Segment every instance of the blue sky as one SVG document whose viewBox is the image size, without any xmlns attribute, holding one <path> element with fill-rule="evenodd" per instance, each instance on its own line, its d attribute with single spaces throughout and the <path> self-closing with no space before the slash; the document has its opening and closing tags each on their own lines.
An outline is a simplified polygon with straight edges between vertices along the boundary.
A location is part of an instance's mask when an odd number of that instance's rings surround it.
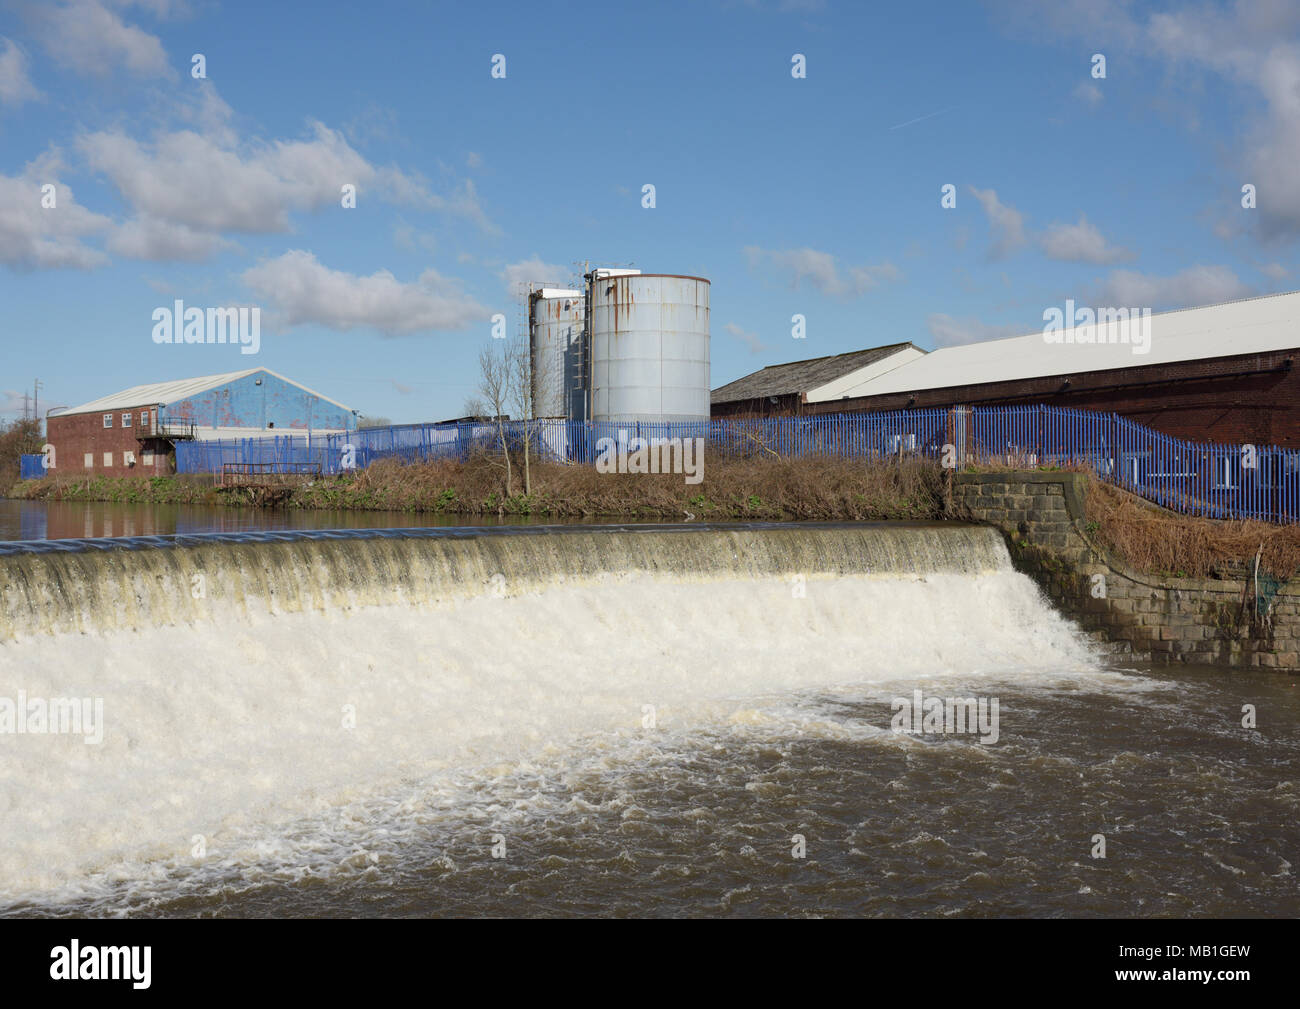
<svg viewBox="0 0 1300 1009">
<path fill-rule="evenodd" d="M 410 422 L 456 416 L 477 381 L 476 359 L 498 311 L 517 324 L 517 280 L 567 280 L 578 261 L 711 278 L 713 386 L 769 364 L 909 340 L 925 348 L 1039 330 L 1045 308 L 1065 302 L 1168 309 L 1300 288 L 1300 4 L 1138 4 L 1113 0 L 882 5 L 827 0 L 621 4 L 446 3 L 278 4 L 159 0 L 0 2 L 0 417 L 15 417 L 38 376 L 43 407 L 76 404 L 130 385 L 264 365 L 368 414 Z M 152 312 L 180 297 L 189 307 L 261 306 L 261 351 L 152 342 Z M 792 314 L 807 317 L 807 339 L 791 339 Z M 340 206 L 342 184 L 357 185 L 356 209 Z M 793 53 L 805 54 L 807 78 L 791 76 Z M 55 185 L 56 208 L 40 207 L 42 185 Z M 206 80 L 191 76 L 194 53 L 206 57 Z M 493 54 L 506 56 L 506 78 L 491 77 Z M 956 208 L 941 208 L 941 187 L 955 186 Z M 1256 186 L 1256 207 L 1241 207 L 1244 184 Z M 644 184 L 656 186 L 656 207 L 642 208 Z M 1092 76 L 1096 53 L 1106 57 L 1105 78 Z"/>
</svg>

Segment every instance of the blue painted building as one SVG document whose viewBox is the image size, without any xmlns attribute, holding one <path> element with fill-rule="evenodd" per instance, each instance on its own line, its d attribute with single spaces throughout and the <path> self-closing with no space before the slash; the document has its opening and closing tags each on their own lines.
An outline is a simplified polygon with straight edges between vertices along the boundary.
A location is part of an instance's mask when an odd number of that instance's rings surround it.
<svg viewBox="0 0 1300 1009">
<path fill-rule="evenodd" d="M 193 424 L 199 431 L 198 438 L 251 437 L 266 434 L 301 434 L 334 433 L 355 430 L 358 422 L 357 411 L 267 369 L 256 369 L 173 384 L 176 388 L 159 390 L 159 416 L 165 424 Z"/>
<path fill-rule="evenodd" d="M 287 436 L 305 439 L 357 430 L 358 412 L 311 389 L 262 367 L 243 371 L 138 386 L 65 410 L 51 411 L 47 419 L 48 438 L 56 448 L 59 470 L 101 471 L 111 474 L 167 472 L 175 441 Z"/>
</svg>

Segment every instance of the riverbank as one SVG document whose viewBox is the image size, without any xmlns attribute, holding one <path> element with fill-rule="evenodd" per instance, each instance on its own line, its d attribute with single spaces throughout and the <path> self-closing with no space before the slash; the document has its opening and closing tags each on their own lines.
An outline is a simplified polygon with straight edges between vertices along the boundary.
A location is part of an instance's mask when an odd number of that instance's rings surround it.
<svg viewBox="0 0 1300 1009">
<path fill-rule="evenodd" d="M 590 467 L 536 462 L 531 468 L 531 493 L 505 494 L 505 470 L 493 456 L 450 460 L 408 465 L 385 459 L 359 472 L 299 483 L 273 492 L 276 509 L 347 512 L 389 512 L 465 519 L 505 517 L 538 521 L 595 519 L 821 521 L 934 520 L 953 516 L 945 505 L 944 472 L 933 462 L 917 459 L 868 463 L 829 457 L 790 459 L 763 458 L 710 461 L 701 484 L 686 484 L 680 475 L 600 474 Z M 1241 578 L 1259 557 L 1260 569 L 1285 580 L 1300 569 L 1300 526 L 1195 518 L 1171 512 L 1080 472 L 1084 529 L 1097 547 L 1135 571 L 1168 577 Z M 162 477 L 55 476 L 16 484 L 9 496 L 20 500 L 236 508 L 265 507 L 269 502 L 248 488 L 217 488 L 209 475 Z M 516 465 L 512 489 L 521 491 L 522 475 Z"/>
<path fill-rule="evenodd" d="M 1261 527 L 1256 523 L 1214 522 L 1177 516 L 1143 503 L 1139 506 L 1114 489 L 1077 472 L 1003 471 L 959 474 L 954 479 L 954 515 L 999 527 L 1006 537 L 1016 567 L 1033 578 L 1055 607 L 1097 638 L 1126 653 L 1154 663 L 1205 663 L 1228 667 L 1300 672 L 1300 589 L 1291 583 L 1295 527 Z M 1148 569 L 1136 568 L 1129 558 L 1147 559 Z M 1168 562 L 1177 566 L 1171 574 L 1161 566 Z"/>
<path fill-rule="evenodd" d="M 522 493 L 522 474 L 516 466 L 511 495 L 504 492 L 504 469 L 490 456 L 465 461 L 445 460 L 407 466 L 387 459 L 355 473 L 309 481 L 277 491 L 275 505 L 283 508 L 373 510 L 472 516 L 505 515 L 551 518 L 634 518 L 678 521 L 691 516 L 703 520 L 848 520 L 935 519 L 943 517 L 943 476 L 936 464 L 916 459 L 872 465 L 835 458 L 721 460 L 708 464 L 701 484 L 686 484 L 681 475 L 602 474 L 589 467 L 543 463 L 531 465 L 531 493 Z M 259 503 L 259 493 L 247 488 L 219 488 L 206 476 L 121 478 L 74 476 L 58 476 L 16 484 L 10 496 L 27 500 L 242 506 Z"/>
</svg>

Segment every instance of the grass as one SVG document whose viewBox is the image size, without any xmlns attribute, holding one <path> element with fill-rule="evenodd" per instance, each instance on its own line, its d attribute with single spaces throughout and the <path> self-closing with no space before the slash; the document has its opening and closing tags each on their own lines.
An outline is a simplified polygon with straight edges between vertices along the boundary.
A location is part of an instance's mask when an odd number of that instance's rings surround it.
<svg viewBox="0 0 1300 1009">
<path fill-rule="evenodd" d="M 852 520 L 937 519 L 943 517 L 943 475 L 937 464 L 919 459 L 865 463 L 827 456 L 796 459 L 761 457 L 709 460 L 702 483 L 687 485 L 681 475 L 600 474 L 593 467 L 534 462 L 531 494 L 523 495 L 517 478 L 511 495 L 505 494 L 504 471 L 490 455 L 464 461 L 446 460 L 410 465 L 387 459 L 358 472 L 304 483 L 292 488 L 280 506 L 306 509 L 380 510 L 457 515 L 528 516 L 542 518 L 635 518 L 680 521 L 692 515 L 698 520 Z M 1179 577 L 1237 576 L 1249 568 L 1262 546 L 1261 568 L 1284 580 L 1300 570 L 1300 526 L 1193 518 L 1166 511 L 1113 486 L 1091 478 L 1086 499 L 1086 528 L 1096 544 L 1138 572 Z M 16 484 L 13 496 L 49 500 L 248 506 L 249 491 L 217 489 L 208 476 L 125 478 L 58 476 Z"/>
<path fill-rule="evenodd" d="M 1300 570 L 1300 524 L 1281 525 L 1252 521 L 1230 521 L 1191 517 L 1167 511 L 1117 487 L 1092 478 L 1085 500 L 1086 526 L 1095 542 L 1137 571 L 1176 577 L 1234 577 L 1252 569 L 1256 552 L 1262 548 L 1260 569 L 1285 580 Z"/>
<path fill-rule="evenodd" d="M 445 460 L 409 465 L 384 459 L 361 471 L 299 484 L 283 499 L 282 506 L 292 508 L 382 510 L 468 515 L 506 515 L 562 518 L 633 517 L 679 521 L 692 513 L 697 519 L 838 520 L 931 519 L 942 517 L 942 474 L 936 464 L 918 459 L 869 465 L 833 457 L 794 459 L 757 458 L 709 461 L 700 484 L 686 484 L 682 475 L 601 474 L 591 467 L 536 462 L 532 466 L 532 494 L 523 494 L 516 478 L 512 494 L 506 495 L 503 470 L 490 455 L 464 461 Z M 211 477 L 189 476 L 143 478 L 75 477 L 57 476 L 16 485 L 13 496 L 33 499 L 173 504 L 249 505 L 248 490 L 214 488 Z"/>
<path fill-rule="evenodd" d="M 707 464 L 702 483 L 687 485 L 681 475 L 599 474 L 593 467 L 533 463 L 531 494 L 523 494 L 516 479 L 513 495 L 506 495 L 501 470 L 489 456 L 462 462 L 447 460 L 407 466 L 384 460 L 353 476 L 318 483 L 295 494 L 292 503 L 304 507 L 353 507 L 484 515 L 491 514 L 576 518 L 591 517 L 635 517 L 680 520 L 690 513 L 701 519 L 851 519 L 938 518 L 942 511 L 942 480 L 937 466 L 921 461 L 869 466 L 837 458 L 717 460 Z"/>
</svg>

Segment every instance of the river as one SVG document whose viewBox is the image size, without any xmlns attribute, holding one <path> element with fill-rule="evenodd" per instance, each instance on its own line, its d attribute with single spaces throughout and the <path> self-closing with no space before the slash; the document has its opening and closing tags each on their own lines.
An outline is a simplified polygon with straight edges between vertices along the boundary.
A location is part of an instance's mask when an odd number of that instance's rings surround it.
<svg viewBox="0 0 1300 1009">
<path fill-rule="evenodd" d="M 8 589 L 0 615 L 0 696 L 101 698 L 99 730 L 78 735 L 0 734 L 0 913 L 9 915 L 276 916 L 1298 916 L 1294 864 L 1300 797 L 1300 697 L 1295 678 L 1189 667 L 1158 671 L 1103 652 L 1051 609 L 988 528 L 882 523 L 877 525 L 411 531 L 380 536 L 200 539 L 182 547 L 18 553 L 0 558 Z M 928 701 L 971 698 L 992 720 L 977 727 L 899 720 L 918 692 Z"/>
<path fill-rule="evenodd" d="M 272 530 L 457 526 L 530 525 L 555 523 L 559 520 L 522 517 L 473 516 L 387 511 L 282 509 L 96 502 L 32 501 L 0 498 L 0 541 L 175 535 L 216 532 L 227 533 Z"/>
</svg>

